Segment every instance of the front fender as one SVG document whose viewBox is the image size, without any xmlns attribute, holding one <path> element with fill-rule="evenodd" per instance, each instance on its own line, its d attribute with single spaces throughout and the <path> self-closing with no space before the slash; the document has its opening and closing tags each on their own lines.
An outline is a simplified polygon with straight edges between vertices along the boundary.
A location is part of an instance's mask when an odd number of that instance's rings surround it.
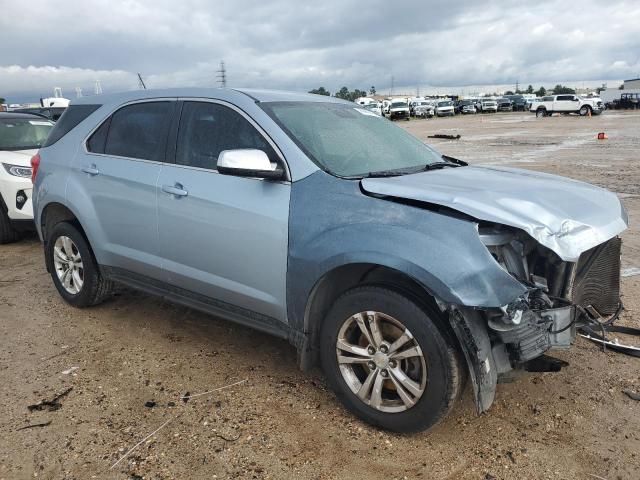
<svg viewBox="0 0 640 480">
<path fill-rule="evenodd" d="M 292 327 L 302 331 L 306 304 L 314 286 L 327 273 L 340 266 L 358 263 L 369 263 L 388 267 L 402 272 L 413 278 L 435 297 L 442 301 L 458 305 L 489 308 L 505 305 L 525 292 L 525 288 L 499 266 L 479 239 L 476 223 L 470 220 L 366 195 L 360 189 L 359 182 L 336 178 L 320 171 L 292 185 L 290 216 L 289 251 L 287 282 L 288 316 Z"/>
</svg>

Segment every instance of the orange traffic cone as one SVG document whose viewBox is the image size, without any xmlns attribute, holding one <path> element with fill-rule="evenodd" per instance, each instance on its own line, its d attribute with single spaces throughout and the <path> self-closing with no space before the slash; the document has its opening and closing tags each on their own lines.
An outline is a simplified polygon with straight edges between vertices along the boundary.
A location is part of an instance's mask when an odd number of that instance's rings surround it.
<svg viewBox="0 0 640 480">
<path fill-rule="evenodd" d="M 599 140 L 603 140 L 608 139 L 608 137 L 605 132 L 601 132 L 597 134 L 597 139 Z"/>
</svg>

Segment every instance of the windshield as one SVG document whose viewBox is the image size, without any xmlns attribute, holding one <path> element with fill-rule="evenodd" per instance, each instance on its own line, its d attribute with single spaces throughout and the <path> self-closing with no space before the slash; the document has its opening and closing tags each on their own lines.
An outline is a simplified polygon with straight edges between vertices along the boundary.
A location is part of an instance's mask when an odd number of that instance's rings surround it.
<svg viewBox="0 0 640 480">
<path fill-rule="evenodd" d="M 294 142 L 322 169 L 337 176 L 346 177 L 361 177 L 373 172 L 394 170 L 415 169 L 429 164 L 443 162 L 442 156 L 401 128 L 389 121 L 363 109 L 344 104 L 316 102 L 273 102 L 259 104 L 266 113 L 277 122 Z"/>
<path fill-rule="evenodd" d="M 42 120 L 25 118 L 10 118 L 8 119 L 0 119 L 0 150 L 24 150 L 40 148 L 47 138 L 49 132 L 53 126 L 53 122 L 43 119 Z"/>
<path fill-rule="evenodd" d="M 453 106 L 453 102 L 451 101 L 443 101 L 438 103 L 438 106 L 441 107 Z"/>
<path fill-rule="evenodd" d="M 408 104 L 405 102 L 392 102 L 391 107 L 392 108 L 397 108 L 408 107 Z"/>
</svg>

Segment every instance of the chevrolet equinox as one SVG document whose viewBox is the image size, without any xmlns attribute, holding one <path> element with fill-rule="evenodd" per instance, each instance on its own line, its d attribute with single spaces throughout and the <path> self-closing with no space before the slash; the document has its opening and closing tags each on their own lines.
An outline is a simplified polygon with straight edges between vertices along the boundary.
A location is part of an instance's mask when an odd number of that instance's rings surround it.
<svg viewBox="0 0 640 480">
<path fill-rule="evenodd" d="M 474 166 L 441 154 L 391 122 L 356 104 L 322 96 L 259 90 L 183 89 L 142 91 L 76 99 L 52 130 L 45 144 L 32 159 L 35 218 L 52 281 L 64 300 L 75 307 L 89 307 L 106 299 L 115 281 L 286 339 L 296 347 L 301 369 L 321 366 L 332 389 L 348 409 L 369 423 L 404 433 L 429 428 L 448 413 L 469 377 L 479 413 L 491 407 L 499 376 L 523 369 L 552 348 L 569 348 L 582 321 L 604 321 L 620 311 L 620 234 L 627 226 L 627 214 L 616 195 L 598 187 L 552 175 L 511 168 Z"/>
</svg>

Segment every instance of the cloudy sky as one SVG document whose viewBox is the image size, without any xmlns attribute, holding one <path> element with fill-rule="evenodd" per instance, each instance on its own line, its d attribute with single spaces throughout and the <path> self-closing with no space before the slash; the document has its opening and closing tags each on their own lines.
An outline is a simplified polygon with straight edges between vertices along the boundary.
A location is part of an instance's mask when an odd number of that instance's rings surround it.
<svg viewBox="0 0 640 480">
<path fill-rule="evenodd" d="M 18 101 L 51 93 L 54 86 L 62 87 L 66 96 L 75 97 L 75 87 L 80 87 L 89 94 L 98 78 L 105 92 L 137 88 L 136 72 L 141 72 L 148 87 L 195 86 L 215 86 L 220 59 L 226 62 L 229 86 L 264 87 L 305 91 L 321 85 L 334 92 L 338 87 L 388 89 L 393 77 L 396 88 L 432 85 L 436 87 L 513 84 L 551 85 L 560 82 L 612 81 L 640 76 L 640 1 L 497 0 L 492 2 L 443 0 L 376 1 L 326 0 L 319 2 L 288 0 L 56 0 L 0 0 L 0 96 Z"/>
</svg>

